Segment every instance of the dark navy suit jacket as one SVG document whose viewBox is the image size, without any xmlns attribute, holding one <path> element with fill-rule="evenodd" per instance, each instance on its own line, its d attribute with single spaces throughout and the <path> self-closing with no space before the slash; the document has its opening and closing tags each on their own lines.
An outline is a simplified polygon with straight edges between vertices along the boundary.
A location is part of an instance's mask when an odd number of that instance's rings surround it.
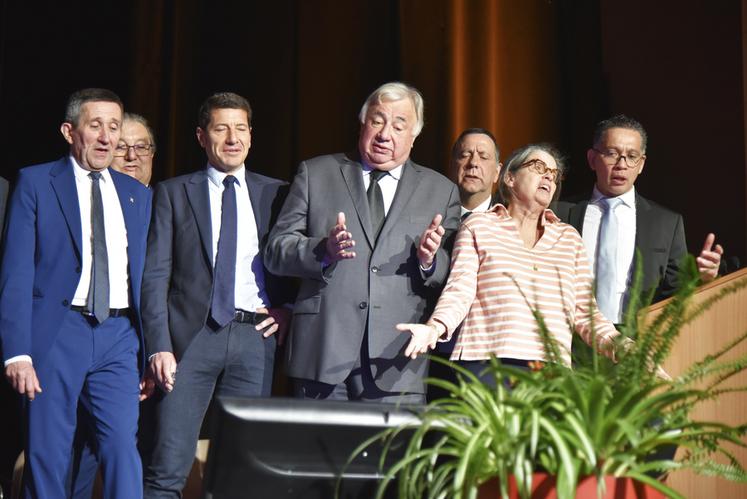
<svg viewBox="0 0 747 499">
<path fill-rule="evenodd" d="M 179 362 L 187 347 L 208 321 L 213 286 L 212 230 L 207 171 L 202 170 L 160 182 L 155 187 L 153 216 L 148 243 L 148 253 L 143 290 L 143 314 L 146 348 L 149 355 L 164 351 L 172 352 Z M 245 176 L 258 233 L 260 258 L 264 251 L 268 234 L 287 192 L 287 183 L 246 170 Z M 288 279 L 280 279 L 265 270 L 265 286 L 272 306 L 276 307 L 293 300 L 294 288 Z M 239 212 L 239 222 L 244 219 Z"/>
<path fill-rule="evenodd" d="M 80 279 L 82 238 L 81 219 L 73 166 L 68 157 L 57 161 L 24 168 L 20 172 L 8 206 L 6 224 L 6 241 L 0 273 L 0 331 L 4 360 L 19 355 L 30 355 L 35 363 L 43 362 L 46 354 L 57 336 L 65 314 L 69 308 Z M 128 176 L 109 169 L 119 198 L 127 232 L 130 297 L 130 306 L 135 314 L 133 322 L 141 339 L 141 370 L 144 365 L 139 310 L 141 285 L 151 204 L 151 193 L 147 188 Z"/>
</svg>

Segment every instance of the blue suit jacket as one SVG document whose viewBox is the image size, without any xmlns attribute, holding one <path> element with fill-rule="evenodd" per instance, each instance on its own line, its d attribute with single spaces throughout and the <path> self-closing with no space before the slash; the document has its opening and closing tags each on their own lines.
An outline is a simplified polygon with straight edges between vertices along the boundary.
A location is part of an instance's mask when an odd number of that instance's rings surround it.
<svg viewBox="0 0 747 499">
<path fill-rule="evenodd" d="M 8 207 L 6 229 L 6 241 L 0 273 L 0 335 L 4 359 L 24 354 L 30 355 L 35 363 L 42 363 L 55 339 L 65 314 L 69 308 L 80 279 L 82 238 L 81 219 L 73 166 L 67 157 L 57 161 L 21 169 Z M 151 204 L 151 192 L 137 181 L 126 175 L 110 170 L 121 205 L 127 233 L 130 286 L 130 305 L 135 313 L 133 321 L 141 340 L 141 370 L 144 364 L 139 310 L 141 285 Z"/>
</svg>

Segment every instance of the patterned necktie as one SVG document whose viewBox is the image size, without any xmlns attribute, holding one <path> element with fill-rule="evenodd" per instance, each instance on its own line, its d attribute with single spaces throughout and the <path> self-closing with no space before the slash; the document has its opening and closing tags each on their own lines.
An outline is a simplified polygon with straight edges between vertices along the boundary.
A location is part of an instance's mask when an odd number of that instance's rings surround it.
<svg viewBox="0 0 747 499">
<path fill-rule="evenodd" d="M 601 200 L 601 206 L 604 211 L 601 221 L 599 232 L 599 240 L 597 248 L 596 271 L 596 298 L 599 309 L 605 317 L 612 321 L 617 322 L 616 308 L 617 296 L 616 290 L 617 284 L 617 255 L 618 221 L 615 212 L 616 207 L 622 202 L 619 198 L 606 198 Z"/>
<path fill-rule="evenodd" d="M 385 219 L 385 213 L 383 197 L 381 189 L 378 183 L 381 177 L 388 173 L 380 170 L 372 170 L 369 175 L 369 185 L 367 191 L 367 197 L 368 201 L 371 226 L 377 238 Z"/>
<path fill-rule="evenodd" d="M 88 174 L 92 181 L 92 203 L 91 208 L 93 248 L 92 255 L 92 274 L 88 292 L 87 303 L 88 308 L 100 324 L 109 317 L 109 291 L 108 256 L 106 242 L 103 204 L 99 181 L 102 176 L 100 172 L 92 172 Z"/>
<path fill-rule="evenodd" d="M 235 187 L 236 179 L 233 175 L 227 175 L 223 181 L 224 187 L 221 204 L 221 223 L 214 272 L 213 293 L 211 307 L 211 317 L 221 328 L 229 323 L 235 316 L 235 280 L 237 244 L 237 211 Z"/>
</svg>

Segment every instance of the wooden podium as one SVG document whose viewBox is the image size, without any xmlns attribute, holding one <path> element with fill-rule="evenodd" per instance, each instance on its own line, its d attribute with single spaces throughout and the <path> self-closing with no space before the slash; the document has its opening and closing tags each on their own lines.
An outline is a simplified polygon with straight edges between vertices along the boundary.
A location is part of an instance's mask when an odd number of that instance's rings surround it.
<svg viewBox="0 0 747 499">
<path fill-rule="evenodd" d="M 747 331 L 747 288 L 744 288 L 724 298 L 682 330 L 664 367 L 673 378 L 684 372 L 686 368 L 710 353 L 716 352 L 731 340 Z M 747 484 L 739 484 L 712 477 L 697 475 L 690 471 L 679 471 L 671 474 L 666 483 L 688 498 L 747 498 Z M 717 421 L 734 425 L 747 422 L 747 393 L 741 392 L 720 397 L 718 401 L 704 403 L 694 412 L 694 417 L 700 420 Z M 727 286 L 747 277 L 747 268 L 720 278 L 698 289 L 692 303 L 700 303 L 717 294 Z M 747 386 L 747 372 L 743 372 L 729 381 L 725 386 Z M 743 465 L 747 467 L 747 449 L 735 448 L 734 453 Z M 733 350 L 729 358 L 747 354 L 747 345 L 743 343 Z M 665 305 L 666 300 L 649 307 L 649 316 L 657 314 Z"/>
</svg>

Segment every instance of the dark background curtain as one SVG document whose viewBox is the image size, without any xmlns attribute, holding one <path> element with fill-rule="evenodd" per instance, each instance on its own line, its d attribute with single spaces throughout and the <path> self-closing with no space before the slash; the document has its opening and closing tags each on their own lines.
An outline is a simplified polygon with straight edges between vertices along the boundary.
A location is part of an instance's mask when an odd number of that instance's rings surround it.
<svg viewBox="0 0 747 499">
<path fill-rule="evenodd" d="M 455 136 L 466 126 L 484 126 L 496 133 L 504 159 L 512 149 L 529 142 L 551 141 L 567 154 L 571 170 L 563 192 L 572 196 L 590 192 L 594 180 L 585 158 L 595 122 L 620 111 L 640 119 L 650 134 L 647 164 L 636 186 L 642 194 L 684 214 L 690 251 L 697 253 L 707 231 L 715 231 L 729 253 L 745 260 L 747 217 L 745 161 L 744 10 L 741 0 L 553 0 L 275 0 L 270 2 L 183 0 L 28 2 L 3 0 L 0 30 L 0 134 L 4 155 L 0 174 L 12 180 L 19 167 L 54 159 L 67 152 L 59 132 L 66 96 L 80 87 L 101 86 L 113 89 L 123 98 L 127 109 L 147 116 L 157 134 L 154 181 L 203 168 L 205 158 L 194 137 L 198 104 L 211 92 L 229 90 L 245 95 L 254 107 L 253 142 L 247 166 L 259 172 L 290 180 L 300 159 L 355 148 L 358 128 L 357 113 L 366 95 L 382 82 L 397 79 L 409 82 L 424 92 L 427 124 L 413 151 L 414 160 L 448 174 L 448 151 Z"/>
</svg>

